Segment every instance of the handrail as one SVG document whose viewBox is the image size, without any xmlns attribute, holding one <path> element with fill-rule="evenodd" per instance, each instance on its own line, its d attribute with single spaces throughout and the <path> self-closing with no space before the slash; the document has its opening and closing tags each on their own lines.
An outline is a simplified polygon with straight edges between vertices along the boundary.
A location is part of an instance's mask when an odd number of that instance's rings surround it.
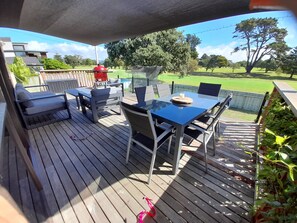
<svg viewBox="0 0 297 223">
<path fill-rule="evenodd" d="M 275 81 L 273 82 L 274 84 L 276 89 L 288 105 L 290 105 L 291 110 L 294 114 L 296 118 L 297 116 L 297 90 L 291 87 L 291 86 L 284 82 L 279 81 Z"/>
<path fill-rule="evenodd" d="M 6 103 L 2 102 L 0 102 L 0 152 L 1 154 L 2 147 L 2 143 L 5 130 L 5 126 L 6 110 Z"/>
<path fill-rule="evenodd" d="M 2 173 L 3 151 L 3 141 L 5 130 L 5 126 L 6 110 L 6 103 L 2 102 L 0 102 L 0 177 Z M 1 184 L 1 178 L 0 180 L 0 186 Z"/>
</svg>

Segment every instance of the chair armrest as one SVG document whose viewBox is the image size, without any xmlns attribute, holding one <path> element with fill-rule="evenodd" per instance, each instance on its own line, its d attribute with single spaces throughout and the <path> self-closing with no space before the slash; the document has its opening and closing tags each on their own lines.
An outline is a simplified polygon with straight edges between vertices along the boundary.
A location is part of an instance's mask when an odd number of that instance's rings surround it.
<svg viewBox="0 0 297 223">
<path fill-rule="evenodd" d="M 45 99 L 58 97 L 62 97 L 62 95 L 65 99 L 66 102 L 67 100 L 66 95 L 64 94 L 56 94 L 58 95 L 53 95 L 38 97 L 31 98 L 27 100 L 16 100 L 16 102 L 21 103 L 29 101 L 31 101 Z"/>
<path fill-rule="evenodd" d="M 42 87 L 46 87 L 47 89 L 48 90 L 49 90 L 49 86 L 46 84 L 42 84 L 44 85 L 34 85 L 28 86 L 24 86 L 24 88 L 31 88 Z"/>
<path fill-rule="evenodd" d="M 193 123 L 192 122 L 189 126 L 198 130 L 202 132 L 205 132 L 206 130 L 206 129 Z"/>
<path fill-rule="evenodd" d="M 170 127 L 163 132 L 162 134 L 157 137 L 157 141 L 159 141 L 165 136 L 169 133 L 171 133 L 169 132 L 173 133 L 174 127 L 172 126 Z"/>
</svg>

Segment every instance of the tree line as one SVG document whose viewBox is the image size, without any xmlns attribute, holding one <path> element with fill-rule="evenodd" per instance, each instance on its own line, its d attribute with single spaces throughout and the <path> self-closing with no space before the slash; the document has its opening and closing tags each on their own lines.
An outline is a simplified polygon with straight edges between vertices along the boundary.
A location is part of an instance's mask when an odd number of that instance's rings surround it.
<svg viewBox="0 0 297 223">
<path fill-rule="evenodd" d="M 69 69 L 74 68 L 80 65 L 90 66 L 92 65 L 96 65 L 96 60 L 93 60 L 89 58 L 84 59 L 79 55 L 65 55 L 63 58 L 61 55 L 57 54 L 55 55 L 54 55 L 53 59 L 49 58 L 47 58 L 41 59 L 41 63 L 43 64 L 45 70 L 46 69 Z"/>
<path fill-rule="evenodd" d="M 105 67 L 121 67 L 128 68 L 131 66 L 163 66 L 162 71 L 179 73 L 182 76 L 198 69 L 198 66 L 212 71 L 217 67 L 230 67 L 234 70 L 240 67 L 245 67 L 246 73 L 251 73 L 254 67 L 264 68 L 266 72 L 280 69 L 282 72 L 290 74 L 290 77 L 297 73 L 297 47 L 291 48 L 286 44 L 285 39 L 288 33 L 286 29 L 278 27 L 278 20 L 274 18 L 261 18 L 257 19 L 253 18 L 242 21 L 235 26 L 234 34 L 233 38 L 237 39 L 239 43 L 231 53 L 242 51 L 246 52 L 246 60 L 234 63 L 221 55 L 209 55 L 203 54 L 200 58 L 196 49 L 201 42 L 200 38 L 193 34 L 185 34 L 175 29 L 170 29 L 132 38 L 125 39 L 105 44 L 108 55 L 108 57 L 104 62 Z M 67 55 L 62 58 L 61 55 L 56 54 L 53 59 L 45 59 L 42 61 L 46 69 L 56 69 L 61 68 L 63 69 L 74 68 L 79 65 L 95 65 L 96 61 L 89 59 L 84 59 L 77 55 Z"/>
</svg>

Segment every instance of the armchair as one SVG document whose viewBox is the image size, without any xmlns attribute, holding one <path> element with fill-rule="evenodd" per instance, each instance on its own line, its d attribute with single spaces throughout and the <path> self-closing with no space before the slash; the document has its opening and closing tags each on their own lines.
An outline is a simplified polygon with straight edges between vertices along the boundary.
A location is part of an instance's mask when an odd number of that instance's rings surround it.
<svg viewBox="0 0 297 223">
<path fill-rule="evenodd" d="M 91 111 L 92 115 L 92 119 L 91 120 L 95 123 L 99 122 L 98 121 L 98 112 L 100 112 L 110 110 L 114 111 L 114 108 L 118 108 L 119 110 L 118 114 L 121 114 L 120 103 L 122 100 L 122 91 L 118 88 L 110 87 L 112 88 L 107 88 L 95 89 L 91 90 L 90 93 L 83 92 L 79 91 L 79 98 L 83 114 L 87 115 L 87 111 L 86 108 L 87 108 Z"/>
<path fill-rule="evenodd" d="M 23 121 L 25 128 L 30 129 L 41 126 L 61 120 L 58 116 L 54 117 L 52 116 L 57 112 L 62 110 L 66 110 L 68 114 L 67 118 L 71 118 L 71 114 L 69 109 L 69 105 L 65 94 L 55 94 L 49 91 L 30 92 L 26 89 L 31 88 L 42 88 L 48 90 L 48 85 L 43 85 L 29 86 L 25 87 L 21 84 L 16 84 L 14 91 L 15 95 L 15 101 L 21 117 Z"/>
</svg>

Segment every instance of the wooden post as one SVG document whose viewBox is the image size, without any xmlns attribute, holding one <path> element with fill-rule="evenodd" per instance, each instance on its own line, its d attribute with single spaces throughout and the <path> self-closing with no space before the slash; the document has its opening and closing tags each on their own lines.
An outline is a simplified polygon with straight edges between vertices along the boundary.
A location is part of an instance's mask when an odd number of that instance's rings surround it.
<svg viewBox="0 0 297 223">
<path fill-rule="evenodd" d="M 7 68 L 5 62 L 4 55 L 2 47 L 0 47 L 0 84 L 1 90 L 0 95 L 5 101 L 7 105 L 7 117 L 5 121 L 6 126 L 11 137 L 13 137 L 23 159 L 28 171 L 31 176 L 36 187 L 39 191 L 42 190 L 42 186 L 34 170 L 30 159 L 28 155 L 28 152 L 30 148 L 30 143 L 27 135 L 25 131 L 22 126 L 20 118 L 18 115 L 14 101 L 14 95 L 13 93 L 14 89 L 10 80 Z M 2 96 L 1 91 L 3 94 Z"/>
<path fill-rule="evenodd" d="M 150 82 L 148 77 L 147 80 L 147 86 L 149 86 Z"/>
</svg>

